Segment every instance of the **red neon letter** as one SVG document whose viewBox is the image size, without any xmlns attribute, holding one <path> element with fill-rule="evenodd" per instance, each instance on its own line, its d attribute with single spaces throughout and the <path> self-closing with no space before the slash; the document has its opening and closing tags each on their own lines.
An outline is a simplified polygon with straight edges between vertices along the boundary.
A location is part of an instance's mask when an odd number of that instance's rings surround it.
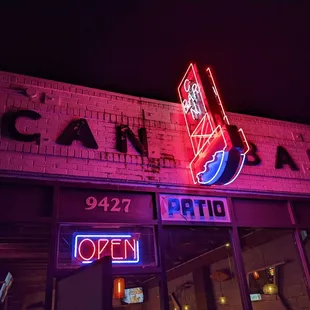
<svg viewBox="0 0 310 310">
<path fill-rule="evenodd" d="M 133 240 L 133 245 L 131 244 L 130 243 L 128 239 L 125 239 L 125 255 L 125 259 L 127 259 L 127 245 L 126 247 L 127 243 L 128 245 L 132 250 L 134 254 L 134 259 L 136 259 L 136 242 L 137 241 Z"/>
<path fill-rule="evenodd" d="M 114 254 L 114 246 L 120 246 L 120 243 L 121 239 L 112 239 L 111 242 L 111 251 L 112 259 L 116 259 L 120 260 L 124 258 L 122 257 L 115 257 Z"/>
<path fill-rule="evenodd" d="M 83 239 L 80 243 L 78 247 L 78 253 L 81 258 L 85 261 L 87 261 L 91 260 L 94 256 L 96 251 L 96 247 L 94 243 L 91 239 L 85 238 L 87 239 Z M 81 248 L 82 244 L 86 241 L 88 241 L 92 244 L 93 250 L 93 251 L 92 255 L 88 258 L 84 257 L 81 252 Z"/>
<path fill-rule="evenodd" d="M 190 82 L 187 78 L 184 83 L 184 89 L 186 92 L 187 94 L 189 92 L 190 88 Z"/>
<path fill-rule="evenodd" d="M 107 246 L 109 242 L 109 240 L 107 239 L 99 239 L 98 242 L 98 259 L 100 258 L 100 254 L 104 251 Z M 101 242 L 105 243 L 104 244 L 101 248 Z M 111 253 L 106 253 L 109 254 Z"/>
</svg>

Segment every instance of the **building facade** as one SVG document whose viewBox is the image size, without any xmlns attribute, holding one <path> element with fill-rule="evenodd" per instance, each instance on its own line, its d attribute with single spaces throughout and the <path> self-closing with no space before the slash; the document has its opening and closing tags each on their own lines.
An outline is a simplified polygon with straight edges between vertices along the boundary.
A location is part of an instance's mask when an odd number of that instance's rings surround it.
<svg viewBox="0 0 310 310">
<path fill-rule="evenodd" d="M 189 167 L 193 153 L 185 122 L 181 104 L 130 96 L 4 72 L 0 72 L 0 108 L 1 120 L 0 165 L 1 180 L 0 195 L 0 267 L 13 273 L 14 282 L 7 299 L 10 309 L 26 309 L 31 305 L 45 305 L 46 309 L 57 308 L 57 281 L 59 277 L 108 253 L 112 255 L 114 275 L 123 277 L 128 288 L 143 288 L 145 302 L 127 305 L 131 309 L 174 309 L 179 305 L 186 309 L 310 309 L 309 292 L 310 279 L 308 263 L 309 253 L 308 231 L 310 224 L 310 126 L 227 112 L 232 123 L 243 129 L 250 146 L 243 169 L 232 184 L 206 186 L 194 184 Z M 276 284 L 278 292 L 274 294 L 263 294 L 264 284 Z M 114 300 L 114 308 L 122 307 L 125 301 Z"/>
</svg>

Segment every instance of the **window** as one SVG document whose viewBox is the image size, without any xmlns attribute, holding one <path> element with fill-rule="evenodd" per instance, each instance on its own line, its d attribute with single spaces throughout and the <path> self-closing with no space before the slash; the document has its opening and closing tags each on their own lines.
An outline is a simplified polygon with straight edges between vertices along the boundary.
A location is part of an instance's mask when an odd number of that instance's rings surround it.
<svg viewBox="0 0 310 310">
<path fill-rule="evenodd" d="M 248 277 L 249 289 L 250 294 L 264 294 L 263 289 L 263 287 L 267 284 L 277 284 L 276 278 L 277 268 L 276 266 L 268 266 L 270 267 L 255 270 L 248 273 Z"/>
<path fill-rule="evenodd" d="M 235 273 L 230 240 L 229 230 L 224 228 L 211 228 L 199 226 L 182 226 L 164 225 L 165 255 L 165 261 L 169 295 L 170 299 L 170 310 L 181 308 L 182 310 L 209 309 L 219 310 L 228 305 L 233 309 L 241 309 L 241 301 L 238 284 Z M 148 302 L 148 309 L 156 309 L 157 300 L 155 295 L 149 295 Z"/>
<path fill-rule="evenodd" d="M 248 277 L 249 291 L 255 309 L 310 309 L 310 304 L 305 283 L 301 263 L 295 243 L 293 231 L 276 229 L 240 229 L 239 231 L 242 235 L 240 239 L 242 249 L 243 259 Z"/>
</svg>

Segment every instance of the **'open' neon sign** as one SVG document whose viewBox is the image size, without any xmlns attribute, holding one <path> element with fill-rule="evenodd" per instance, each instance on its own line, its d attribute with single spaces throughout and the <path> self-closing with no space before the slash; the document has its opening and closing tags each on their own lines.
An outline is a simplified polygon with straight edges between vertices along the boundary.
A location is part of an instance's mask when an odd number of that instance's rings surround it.
<svg viewBox="0 0 310 310">
<path fill-rule="evenodd" d="M 75 259 L 84 264 L 91 263 L 96 260 L 108 255 L 112 257 L 112 263 L 117 264 L 132 264 L 139 263 L 140 259 L 139 250 L 139 241 L 135 236 L 124 234 L 77 234 L 74 238 L 74 252 L 73 254 Z"/>
</svg>

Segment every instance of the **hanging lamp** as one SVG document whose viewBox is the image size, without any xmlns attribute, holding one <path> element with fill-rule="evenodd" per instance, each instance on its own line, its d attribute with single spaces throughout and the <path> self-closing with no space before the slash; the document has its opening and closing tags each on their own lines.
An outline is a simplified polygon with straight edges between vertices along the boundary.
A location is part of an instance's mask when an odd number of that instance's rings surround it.
<svg viewBox="0 0 310 310">
<path fill-rule="evenodd" d="M 263 287 L 263 293 L 267 295 L 273 295 L 278 293 L 278 288 L 276 284 L 274 283 L 266 283 Z M 268 274 L 267 267 L 264 254 L 262 249 L 261 253 L 265 267 L 266 278 L 268 282 Z M 274 276 L 274 268 L 269 268 L 270 275 Z"/>
<path fill-rule="evenodd" d="M 272 283 L 268 283 L 263 286 L 263 290 L 264 294 L 271 295 L 277 294 L 278 293 L 278 289 L 277 285 Z"/>
<path fill-rule="evenodd" d="M 227 297 L 225 296 L 220 296 L 218 299 L 218 304 L 222 305 L 226 305 L 228 302 Z"/>
<path fill-rule="evenodd" d="M 124 298 L 125 294 L 125 282 L 124 278 L 118 278 L 114 279 L 114 294 L 113 294 L 115 299 L 120 299 Z"/>
</svg>

